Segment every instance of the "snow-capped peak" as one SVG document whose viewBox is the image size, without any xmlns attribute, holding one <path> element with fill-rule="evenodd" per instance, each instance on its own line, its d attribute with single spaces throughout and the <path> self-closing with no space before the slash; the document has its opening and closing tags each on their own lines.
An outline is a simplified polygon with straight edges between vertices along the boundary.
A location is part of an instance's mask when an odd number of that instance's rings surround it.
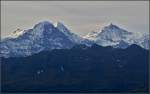
<svg viewBox="0 0 150 94">
<path fill-rule="evenodd" d="M 117 29 L 121 29 L 116 25 L 111 23 L 111 24 L 103 28 L 106 29 L 110 29 L 110 31 L 115 31 Z"/>
<path fill-rule="evenodd" d="M 132 33 L 125 30 L 118 27 L 118 26 L 111 23 L 110 25 L 104 27 L 104 29 L 103 27 L 101 31 L 96 32 L 92 32 L 85 36 L 85 38 L 89 38 L 95 40 L 100 39 L 98 38 L 102 39 L 107 40 L 117 41 L 121 39 L 123 37 L 125 36 L 123 35 L 128 35 Z"/>
<path fill-rule="evenodd" d="M 117 26 L 113 24 L 111 24 L 103 28 L 102 31 L 94 32 L 90 33 L 88 36 L 83 38 L 71 32 L 62 22 L 58 22 L 57 25 L 58 26 L 55 26 L 51 23 L 47 21 L 43 21 L 35 25 L 32 29 L 24 30 L 18 29 L 15 31 L 14 32 L 15 37 L 11 37 L 7 38 L 0 42 L 0 48 L 1 50 L 0 55 L 5 57 L 18 56 L 27 56 L 40 52 L 40 51 L 58 49 L 65 49 L 72 48 L 74 45 L 79 44 L 84 44 L 88 46 L 90 46 L 94 43 L 98 44 L 102 46 L 110 46 L 122 48 L 126 48 L 126 44 L 127 46 L 134 43 L 139 45 L 144 48 L 149 48 L 149 36 L 145 36 L 140 38 L 137 38 L 135 39 L 136 36 L 133 37 L 133 33 L 132 33 L 120 28 Z"/>
<path fill-rule="evenodd" d="M 53 26 L 53 24 L 51 22 L 47 21 L 44 21 L 40 22 L 33 27 L 35 28 L 39 26 Z"/>
<path fill-rule="evenodd" d="M 33 27 L 34 29 L 39 30 L 39 29 L 42 30 L 47 29 L 54 28 L 54 25 L 48 21 L 43 21 L 41 22 L 40 22 Z"/>
<path fill-rule="evenodd" d="M 57 22 L 56 28 L 62 32 L 73 42 L 79 44 L 80 42 L 81 40 L 82 42 L 82 38 L 79 36 L 73 33 L 61 22 Z"/>
<path fill-rule="evenodd" d="M 104 29 L 103 27 L 101 31 L 95 32 L 90 33 L 83 37 L 90 40 L 92 40 L 96 43 L 102 46 L 111 46 L 119 48 L 125 48 L 132 44 L 136 44 L 146 49 L 149 49 L 149 37 L 146 37 L 150 35 L 146 34 L 146 36 L 141 34 L 142 33 L 138 33 L 128 32 L 128 31 L 121 28 L 116 25 L 115 25 L 111 23 L 110 25 L 104 27 Z"/>
<path fill-rule="evenodd" d="M 65 35 L 65 34 L 55 27 L 54 26 L 54 25 L 47 21 L 44 21 L 37 24 L 31 29 L 26 30 L 25 33 L 23 33 L 19 36 L 15 38 L 10 38 L 1 42 L 1 47 L 0 47 L 2 51 L 1 50 L 0 55 L 5 57 L 18 56 L 28 56 L 38 52 L 46 50 L 59 49 L 66 49 L 71 48 L 74 44 L 69 38 L 69 37 Z"/>
<path fill-rule="evenodd" d="M 116 32 L 114 33 L 119 33 L 122 34 L 120 33 L 127 34 L 131 34 L 131 32 L 129 32 L 119 27 L 118 26 L 111 23 L 110 25 L 106 26 L 102 29 L 102 32 L 107 32 L 108 34 L 108 32 L 113 33 Z"/>
<path fill-rule="evenodd" d="M 59 21 L 58 23 L 57 21 L 56 27 L 65 27 L 64 23 Z"/>
<path fill-rule="evenodd" d="M 119 27 L 118 26 L 111 23 L 110 25 L 106 26 L 103 28 L 102 29 L 102 30 L 97 32 L 91 33 L 90 33 L 83 38 L 85 38 L 95 41 L 95 43 L 96 43 L 102 46 L 113 46 L 117 44 L 119 44 L 119 42 L 123 40 L 124 41 L 128 43 L 126 40 L 128 40 L 128 38 L 131 34 L 132 36 L 132 33 L 125 30 Z"/>
<path fill-rule="evenodd" d="M 66 34 L 66 33 L 70 33 L 71 34 L 70 30 L 61 22 L 57 22 L 56 28 L 60 30 L 62 32 Z"/>
</svg>

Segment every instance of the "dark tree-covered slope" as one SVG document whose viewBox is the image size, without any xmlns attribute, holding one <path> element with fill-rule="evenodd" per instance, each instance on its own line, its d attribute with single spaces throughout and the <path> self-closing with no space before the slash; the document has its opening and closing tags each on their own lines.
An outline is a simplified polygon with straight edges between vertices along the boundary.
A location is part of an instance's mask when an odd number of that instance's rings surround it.
<svg viewBox="0 0 150 94">
<path fill-rule="evenodd" d="M 93 47 L 87 47 L 83 45 L 78 45 L 70 49 L 66 49 L 56 50 L 41 52 L 37 54 L 27 57 L 6 58 L 2 58 L 1 62 L 2 74 L 2 92 L 148 92 L 148 66 L 149 58 L 148 60 L 149 51 L 142 48 L 136 45 L 132 45 L 125 49 L 117 49 L 110 47 L 103 47 L 96 45 L 91 46 Z"/>
</svg>

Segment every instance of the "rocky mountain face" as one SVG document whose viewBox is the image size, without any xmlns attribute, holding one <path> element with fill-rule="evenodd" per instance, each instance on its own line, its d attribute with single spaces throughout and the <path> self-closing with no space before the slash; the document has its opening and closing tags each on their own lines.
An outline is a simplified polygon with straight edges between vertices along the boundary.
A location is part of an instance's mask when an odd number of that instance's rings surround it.
<svg viewBox="0 0 150 94">
<path fill-rule="evenodd" d="M 23 31 L 24 32 L 15 38 L 13 38 L 5 39 L 5 40 L 1 42 L 1 52 L 2 56 L 8 57 L 11 56 L 26 56 L 31 55 L 35 53 L 37 53 L 44 50 L 61 49 L 67 49 L 72 47 L 72 46 L 76 44 L 70 40 L 68 36 L 67 36 L 57 28 L 53 26 L 54 25 L 49 22 L 45 21 L 37 24 L 31 29 Z"/>
<path fill-rule="evenodd" d="M 96 43 L 97 44 L 103 46 L 111 46 L 115 48 L 126 48 L 130 45 L 132 44 L 136 44 L 146 49 L 149 49 L 149 37 L 148 35 L 144 35 L 140 37 L 137 38 L 135 34 L 132 33 L 120 28 L 117 26 L 113 24 L 111 24 L 103 28 L 102 31 L 96 32 L 92 32 L 89 34 L 83 37 L 81 37 L 71 32 L 65 25 L 60 22 L 59 21 L 55 27 L 52 23 L 51 23 L 47 21 L 43 21 L 35 25 L 32 29 L 25 30 L 17 29 L 15 32 L 14 31 L 12 36 L 5 39 L 0 42 L 1 53 L 0 51 L 1 58 L 2 57 L 10 57 L 27 56 L 32 55 L 39 52 L 44 51 L 56 49 L 69 49 L 76 45 L 83 44 L 87 46 L 91 46 Z"/>
<path fill-rule="evenodd" d="M 90 40 L 92 40 L 96 43 L 102 46 L 111 46 L 119 48 L 125 48 L 132 44 L 136 44 L 146 49 L 149 49 L 149 35 L 145 35 L 141 36 L 140 37 L 136 35 L 136 33 L 129 32 L 113 24 L 111 24 L 109 25 L 104 27 L 101 31 L 95 32 L 91 32 L 85 36 L 83 37 Z"/>
</svg>

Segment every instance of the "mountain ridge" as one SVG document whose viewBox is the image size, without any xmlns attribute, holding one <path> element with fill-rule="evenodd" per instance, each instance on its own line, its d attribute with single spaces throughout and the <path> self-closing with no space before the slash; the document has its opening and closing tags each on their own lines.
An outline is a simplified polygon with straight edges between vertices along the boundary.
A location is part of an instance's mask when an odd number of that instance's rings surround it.
<svg viewBox="0 0 150 94">
<path fill-rule="evenodd" d="M 81 37 L 76 34 L 72 33 L 63 23 L 60 22 L 59 21 L 55 27 L 51 22 L 47 21 L 43 21 L 36 24 L 35 25 L 32 29 L 24 30 L 17 29 L 13 34 L 17 36 L 11 38 L 11 37 L 5 39 L 0 42 L 1 46 L 1 50 L 0 55 L 5 57 L 16 56 L 27 56 L 40 52 L 40 51 L 58 49 L 69 49 L 73 47 L 74 45 L 83 44 L 90 47 L 91 46 L 96 43 L 97 44 L 103 46 L 111 46 L 115 48 L 120 48 L 124 49 L 131 45 L 132 44 L 136 44 L 146 49 L 149 49 L 149 36 L 138 38 L 135 41 L 134 37 L 132 40 L 132 33 L 120 28 L 116 25 L 112 24 L 109 25 L 104 27 L 102 30 L 102 32 L 94 32 L 88 37 Z"/>
<path fill-rule="evenodd" d="M 118 26 L 111 23 L 111 24 L 102 28 L 102 30 L 98 31 L 91 32 L 83 37 L 86 39 L 92 40 L 96 43 L 102 46 L 111 46 L 119 48 L 123 48 L 123 49 L 127 47 L 132 44 L 136 44 L 144 48 L 145 49 L 149 49 L 149 37 L 148 35 L 137 36 L 137 34 L 132 32 L 128 32 L 128 31 L 119 27 Z M 124 44 L 125 45 L 120 45 L 120 44 Z M 146 36 L 148 37 L 145 37 Z"/>
<path fill-rule="evenodd" d="M 77 47 L 70 49 L 57 49 L 50 51 L 40 52 L 36 54 L 30 56 L 24 57 L 3 58 L 1 63 L 2 67 L 2 92 L 15 92 L 13 93 L 20 92 L 43 92 L 47 93 L 52 92 L 57 92 L 55 93 L 62 92 L 67 93 L 74 92 L 74 93 L 78 92 L 86 93 L 84 92 L 93 93 L 107 93 L 111 92 L 116 93 L 124 92 L 128 93 L 128 92 L 132 93 L 141 92 L 148 92 L 148 63 L 149 59 L 148 56 L 150 51 L 146 50 L 135 44 L 125 49 L 116 48 L 110 47 L 112 46 L 107 47 L 103 47 L 95 44 L 91 47 L 86 47 L 82 45 L 76 45 Z"/>
</svg>

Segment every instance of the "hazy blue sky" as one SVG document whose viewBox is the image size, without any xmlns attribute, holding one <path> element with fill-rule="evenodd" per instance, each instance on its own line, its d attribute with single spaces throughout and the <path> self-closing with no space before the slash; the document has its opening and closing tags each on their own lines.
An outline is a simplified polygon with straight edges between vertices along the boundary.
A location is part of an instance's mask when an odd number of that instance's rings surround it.
<svg viewBox="0 0 150 94">
<path fill-rule="evenodd" d="M 101 28 L 105 25 L 107 25 L 111 22 L 118 25 L 123 28 L 129 31 L 138 32 L 149 32 L 149 2 L 147 1 L 96 1 L 2 1 L 1 4 L 1 33 L 3 38 L 18 28 L 23 29 L 28 29 L 33 27 L 33 25 L 41 21 L 46 20 L 51 21 L 49 22 L 55 23 L 59 21 L 63 22 L 68 28 L 77 34 L 82 35 L 84 35 L 92 31 L 97 30 Z"/>
</svg>

